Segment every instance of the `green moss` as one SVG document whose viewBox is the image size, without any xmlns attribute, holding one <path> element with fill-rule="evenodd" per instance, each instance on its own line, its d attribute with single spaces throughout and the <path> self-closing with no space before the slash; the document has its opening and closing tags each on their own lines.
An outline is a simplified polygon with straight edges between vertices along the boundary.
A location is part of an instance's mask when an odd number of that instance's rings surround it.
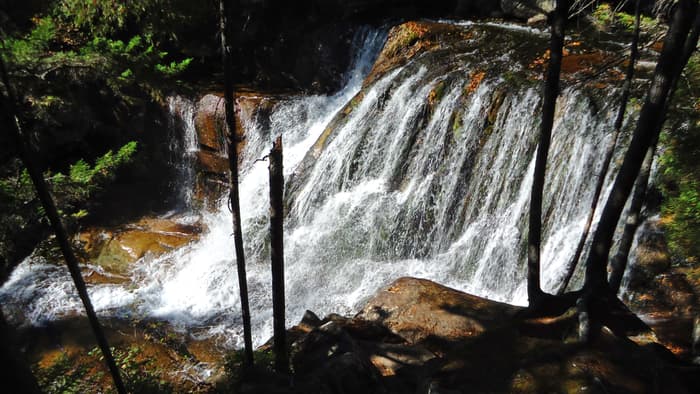
<svg viewBox="0 0 700 394">
<path fill-rule="evenodd" d="M 592 15 L 596 21 L 600 24 L 604 25 L 608 25 L 612 22 L 614 18 L 613 16 L 613 12 L 610 5 L 606 3 L 604 3 L 597 6 Z"/>
<path fill-rule="evenodd" d="M 446 83 L 445 81 L 439 81 L 433 88 L 430 92 L 428 96 L 428 105 L 430 109 L 431 113 L 443 97 L 445 93 Z"/>
<path fill-rule="evenodd" d="M 453 114 L 452 130 L 454 139 L 456 141 L 460 139 L 462 134 L 463 124 L 462 116 L 458 111 Z"/>
<path fill-rule="evenodd" d="M 602 3 L 597 6 L 592 15 L 597 24 L 603 27 L 617 27 L 629 32 L 633 32 L 635 25 L 635 16 L 624 12 L 614 12 L 613 8 L 607 3 Z M 655 29 L 658 27 L 658 21 L 653 18 L 645 16 L 640 16 L 640 27 L 642 31 L 647 31 Z"/>
<path fill-rule="evenodd" d="M 388 42 L 388 46 L 386 52 L 390 57 L 398 54 L 414 45 L 419 41 L 426 30 L 420 24 L 413 22 L 409 22 L 395 28 Z"/>
</svg>

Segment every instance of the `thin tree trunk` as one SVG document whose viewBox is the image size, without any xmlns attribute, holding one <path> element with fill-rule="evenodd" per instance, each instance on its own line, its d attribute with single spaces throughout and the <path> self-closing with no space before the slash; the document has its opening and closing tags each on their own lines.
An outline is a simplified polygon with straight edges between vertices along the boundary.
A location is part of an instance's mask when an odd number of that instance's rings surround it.
<svg viewBox="0 0 700 394">
<path fill-rule="evenodd" d="M 561 294 L 566 290 L 574 273 L 579 260 L 585 246 L 585 242 L 589 235 L 590 229 L 597 207 L 599 198 L 605 183 L 606 176 L 609 169 L 622 127 L 631 91 L 635 65 L 638 57 L 638 45 L 640 33 L 640 4 L 641 0 L 636 0 L 635 9 L 635 25 L 633 37 L 631 44 L 629 63 L 626 72 L 626 77 L 623 85 L 621 101 L 614 124 L 613 140 L 606 150 L 603 162 L 603 166 L 599 174 L 589 212 L 584 227 L 582 234 L 574 254 L 567 266 L 566 276 L 556 294 Z"/>
<path fill-rule="evenodd" d="M 635 183 L 631 201 L 622 236 L 619 243 L 618 250 L 610 262 L 611 272 L 609 279 L 609 287 L 613 294 L 618 294 L 627 264 L 628 258 L 637 228 L 642 221 L 641 211 L 646 195 L 656 144 L 652 144 L 648 149 L 638 177 Z"/>
<path fill-rule="evenodd" d="M 40 201 L 49 220 L 79 296 L 83 304 L 94 335 L 108 367 L 118 393 L 125 394 L 126 390 L 108 343 L 89 297 L 86 285 L 81 274 L 78 262 L 73 252 L 71 244 L 62 223 L 58 212 L 39 167 L 33 161 L 34 154 L 22 131 L 15 107 L 15 100 L 4 63 L 0 57 L 0 70 L 3 82 L 7 91 L 7 98 L 0 94 L 0 113 L 4 114 L 12 136 L 15 141 L 22 161 L 30 176 Z"/>
<path fill-rule="evenodd" d="M 617 252 L 610 262 L 611 268 L 611 273 L 609 279 L 609 287 L 614 294 L 618 294 L 621 284 L 628 262 L 629 254 L 637 228 L 642 223 L 641 211 L 646 194 L 658 138 L 657 138 L 648 149 L 637 180 L 634 186 L 634 190 L 626 222 Z M 700 11 L 696 15 L 695 21 L 686 41 L 683 51 L 683 55 L 680 64 L 686 64 L 694 52 L 700 35 Z M 669 92 L 669 97 L 666 103 L 666 112 L 667 112 L 680 78 L 680 73 L 678 73 L 672 83 Z"/>
<path fill-rule="evenodd" d="M 289 370 L 286 340 L 285 313 L 284 253 L 283 244 L 283 218 L 284 214 L 283 197 L 284 190 L 283 159 L 282 137 L 278 136 L 269 155 L 270 211 L 271 259 L 274 341 L 275 367 L 277 372 L 287 374 Z"/>
<path fill-rule="evenodd" d="M 664 47 L 659 59 L 648 95 L 640 113 L 640 117 L 622 165 L 616 177 L 613 188 L 604 208 L 599 225 L 593 239 L 592 249 L 586 263 L 586 273 L 585 288 L 592 289 L 607 286 L 607 260 L 617 222 L 639 172 L 645 155 L 654 140 L 658 137 L 663 121 L 669 92 L 672 82 L 680 72 L 685 64 L 678 64 L 681 57 L 691 24 L 696 15 L 697 1 L 689 0 L 681 0 L 677 5 L 673 17 L 673 21 L 665 40 Z"/>
<path fill-rule="evenodd" d="M 692 22 L 696 17 L 698 5 L 696 0 L 680 0 L 676 6 L 671 25 L 665 39 L 663 49 L 658 61 L 647 97 L 641 110 L 638 122 L 621 167 L 615 179 L 611 193 L 607 200 L 592 242 L 591 251 L 586 261 L 586 273 L 584 285 L 584 299 L 581 305 L 581 316 L 585 315 L 587 311 L 592 325 L 580 326 L 579 336 L 582 340 L 588 341 L 594 333 L 593 329 L 601 322 L 596 322 L 596 316 L 591 314 L 597 306 L 593 305 L 594 299 L 606 299 L 610 296 L 607 279 L 607 263 L 614 233 L 621 214 L 639 172 L 647 150 L 658 137 L 665 115 L 666 105 L 672 83 L 680 74 L 685 64 L 681 62 L 684 50 Z"/>
<path fill-rule="evenodd" d="M 231 24 L 234 5 L 232 0 L 220 0 L 220 28 L 225 85 L 224 95 L 225 99 L 225 113 L 228 132 L 228 156 L 231 175 L 230 180 L 230 206 L 232 213 L 235 251 L 237 266 L 244 334 L 244 360 L 246 365 L 253 366 L 252 338 L 248 294 L 246 269 L 240 216 L 238 158 L 237 145 L 238 141 L 235 123 L 235 105 L 233 85 L 233 68 L 231 43 L 232 33 Z"/>
<path fill-rule="evenodd" d="M 536 304 L 543 295 L 540 282 L 541 259 L 542 203 L 543 191 L 548 153 L 553 125 L 557 97 L 559 93 L 561 62 L 562 63 L 565 27 L 568 15 L 569 0 L 558 0 L 555 11 L 550 15 L 551 25 L 550 58 L 545 82 L 541 124 L 532 185 L 529 218 L 528 247 L 528 282 L 527 286 L 530 305 Z"/>
</svg>

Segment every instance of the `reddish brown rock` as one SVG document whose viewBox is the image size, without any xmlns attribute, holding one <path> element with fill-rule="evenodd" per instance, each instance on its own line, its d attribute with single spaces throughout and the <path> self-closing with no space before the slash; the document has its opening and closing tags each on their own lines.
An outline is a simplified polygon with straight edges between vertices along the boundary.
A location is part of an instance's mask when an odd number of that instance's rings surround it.
<svg viewBox="0 0 700 394">
<path fill-rule="evenodd" d="M 201 230 L 200 226 L 183 224 L 171 220 L 159 218 L 147 218 L 126 227 L 112 230 L 108 229 L 94 229 L 80 234 L 79 239 L 83 244 L 83 251 L 87 260 L 103 268 L 110 275 L 94 274 L 89 276 L 88 280 L 92 279 L 96 282 L 102 283 L 107 282 L 120 281 L 119 275 L 126 273 L 132 263 L 143 257 L 148 253 L 157 256 L 182 246 L 197 238 Z"/>
<path fill-rule="evenodd" d="M 478 336 L 488 330 L 497 328 L 514 316 L 521 308 L 489 300 L 468 294 L 425 280 L 413 278 L 401 278 L 396 281 L 373 297 L 356 317 L 362 319 L 381 323 L 400 336 L 413 343 L 418 342 L 429 337 L 436 337 L 452 340 Z"/>
<path fill-rule="evenodd" d="M 364 83 L 368 86 L 390 70 L 407 63 L 417 55 L 443 46 L 448 42 L 452 42 L 470 39 L 470 33 L 462 28 L 455 25 L 423 21 L 410 21 L 392 28 L 384 47 Z"/>
<path fill-rule="evenodd" d="M 195 118 L 195 126 L 197 133 L 199 143 L 201 148 L 210 150 L 215 152 L 226 153 L 225 118 L 224 98 L 218 94 L 207 94 L 201 98 L 197 104 L 197 108 Z"/>
<path fill-rule="evenodd" d="M 209 174 L 216 174 L 224 176 L 227 176 L 229 169 L 229 165 L 228 158 L 224 156 L 214 153 L 216 152 L 202 151 L 198 151 L 197 154 L 197 165 L 199 170 Z"/>
</svg>

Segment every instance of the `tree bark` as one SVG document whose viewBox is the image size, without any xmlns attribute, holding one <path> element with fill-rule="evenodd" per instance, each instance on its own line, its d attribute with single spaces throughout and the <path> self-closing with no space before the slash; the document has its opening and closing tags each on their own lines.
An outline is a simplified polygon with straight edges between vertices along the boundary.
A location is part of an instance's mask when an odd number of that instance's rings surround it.
<svg viewBox="0 0 700 394">
<path fill-rule="evenodd" d="M 544 295 L 540 283 L 541 259 L 542 204 L 543 191 L 548 153 L 553 125 L 557 97 L 559 93 L 561 63 L 562 63 L 565 27 L 568 15 L 569 0 L 557 0 L 556 10 L 550 15 L 551 24 L 550 57 L 545 81 L 542 114 L 542 120 L 539 135 L 539 144 L 537 150 L 531 193 L 529 220 L 528 245 L 528 279 L 527 288 L 530 305 L 536 304 Z"/>
<path fill-rule="evenodd" d="M 639 172 L 647 150 L 658 137 L 665 115 L 666 105 L 672 83 L 678 76 L 685 65 L 680 63 L 692 21 L 696 18 L 697 1 L 689 0 L 681 0 L 676 7 L 671 25 L 664 42 L 664 46 L 655 70 L 651 86 L 644 104 L 635 130 L 621 167 L 615 179 L 610 196 L 606 202 L 598 227 L 594 236 L 591 251 L 586 262 L 586 274 L 584 287 L 588 292 L 607 287 L 607 261 L 617 223 Z"/>
<path fill-rule="evenodd" d="M 615 179 L 611 193 L 607 200 L 592 242 L 592 247 L 586 262 L 586 272 L 582 299 L 579 305 L 579 339 L 588 343 L 598 332 L 598 327 L 603 323 L 601 319 L 605 315 L 602 310 L 618 299 L 608 288 L 607 271 L 607 263 L 615 230 L 626 201 L 630 194 L 648 149 L 657 139 L 664 121 L 670 90 L 674 81 L 680 74 L 685 66 L 683 61 L 684 47 L 687 43 L 692 22 L 697 16 L 698 0 L 680 0 L 677 4 L 654 74 L 651 85 L 622 165 Z"/>
<path fill-rule="evenodd" d="M 228 156 L 230 171 L 230 206 L 232 213 L 232 218 L 234 234 L 234 243 L 237 267 L 244 335 L 244 361 L 247 366 L 253 366 L 253 358 L 252 339 L 245 259 L 242 235 L 242 228 L 240 218 L 238 156 L 237 148 L 238 142 L 235 124 L 235 104 L 233 84 L 232 55 L 231 41 L 232 35 L 232 28 L 231 24 L 234 5 L 234 0 L 220 0 L 220 27 L 225 87 L 224 91 L 226 123 L 228 130 Z"/>
<path fill-rule="evenodd" d="M 21 159 L 30 176 L 36 191 L 37 195 L 48 218 L 79 296 L 83 304 L 94 335 L 108 367 L 118 393 L 125 394 L 126 390 L 113 356 L 88 294 L 86 285 L 80 271 L 79 264 L 72 249 L 70 241 L 61 221 L 60 216 L 39 167 L 33 161 L 34 153 L 22 130 L 15 106 L 15 99 L 4 63 L 0 57 L 0 70 L 6 90 L 7 96 L 0 94 L 0 113 L 4 114 L 5 122 L 10 130 L 11 136 L 15 141 Z"/>
<path fill-rule="evenodd" d="M 645 198 L 656 146 L 655 142 L 648 149 L 638 177 L 635 183 L 631 201 L 622 236 L 619 243 L 618 249 L 614 256 L 610 262 L 611 272 L 609 278 L 609 288 L 613 294 L 618 294 L 627 264 L 628 258 L 637 228 L 642 221 L 641 212 Z"/>
<path fill-rule="evenodd" d="M 628 66 L 626 70 L 626 77 L 623 85 L 621 101 L 616 117 L 613 128 L 613 140 L 606 150 L 603 162 L 603 166 L 599 174 L 589 212 L 578 244 L 573 256 L 567 266 L 566 276 L 556 294 L 561 294 L 565 291 L 569 284 L 585 246 L 585 242 L 588 237 L 598 203 L 613 156 L 623 124 L 625 114 L 630 96 L 635 66 L 638 56 L 638 45 L 640 33 L 640 4 L 641 0 L 636 0 L 635 9 L 635 25 L 633 37 L 630 48 L 630 57 Z"/>
<path fill-rule="evenodd" d="M 289 370 L 286 340 L 285 313 L 284 253 L 283 244 L 283 224 L 284 210 L 283 199 L 284 187 L 282 137 L 279 136 L 275 142 L 269 156 L 270 208 L 271 265 L 272 277 L 273 320 L 274 334 L 275 369 L 279 373 L 287 374 Z"/>
<path fill-rule="evenodd" d="M 628 262 L 629 254 L 634 238 L 637 229 L 643 220 L 641 215 L 641 211 L 647 191 L 650 174 L 658 138 L 657 139 L 652 143 L 647 152 L 638 177 L 634 186 L 634 190 L 623 232 L 617 252 L 610 262 L 611 268 L 611 273 L 609 279 L 609 287 L 614 294 L 618 294 L 621 284 Z M 700 12 L 697 12 L 693 26 L 686 40 L 680 64 L 686 64 L 696 49 L 697 42 L 700 35 Z M 669 97 L 666 104 L 665 112 L 667 112 L 680 79 L 680 71 L 674 79 L 669 90 Z"/>
</svg>

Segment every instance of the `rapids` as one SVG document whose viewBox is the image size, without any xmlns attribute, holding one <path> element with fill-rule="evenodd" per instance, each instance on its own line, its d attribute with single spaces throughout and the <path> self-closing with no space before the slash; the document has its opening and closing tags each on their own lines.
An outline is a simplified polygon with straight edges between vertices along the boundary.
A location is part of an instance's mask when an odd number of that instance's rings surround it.
<svg viewBox="0 0 700 394">
<path fill-rule="evenodd" d="M 289 326 L 299 320 L 307 308 L 321 315 L 329 313 L 351 314 L 380 287 L 401 276 L 424 277 L 467 292 L 518 305 L 526 305 L 525 268 L 526 225 L 541 89 L 539 83 L 515 85 L 505 77 L 487 77 L 472 91 L 468 76 L 472 70 L 494 61 L 466 53 L 445 64 L 425 55 L 389 72 L 367 86 L 362 85 L 386 39 L 386 31 L 366 29 L 357 37 L 357 55 L 344 88 L 332 96 L 301 96 L 282 99 L 273 109 L 267 126 L 242 113 L 247 139 L 240 187 L 243 228 L 248 261 L 248 274 L 254 341 L 259 346 L 272 332 L 269 254 L 267 247 L 267 162 L 256 160 L 264 157 L 276 135 L 283 133 L 288 212 L 285 237 L 287 318 Z M 168 321 L 181 330 L 199 336 L 221 335 L 227 346 L 241 346 L 240 310 L 231 229 L 231 215 L 223 198 L 214 210 L 192 208 L 191 154 L 197 149 L 193 102 L 181 97 L 170 98 L 173 131 L 185 133 L 172 147 L 185 155 L 180 175 L 182 203 L 179 221 L 202 221 L 208 228 L 199 240 L 158 257 L 146 256 L 134 265 L 127 284 L 92 284 L 89 291 L 97 311 L 103 316 L 149 318 Z M 616 91 L 608 92 L 602 108 L 583 91 L 571 87 L 563 91 L 558 104 L 545 189 L 542 280 L 545 290 L 552 290 L 564 275 L 563 269 L 575 250 L 590 202 L 606 145 L 610 143 Z M 0 299 L 7 313 L 35 326 L 82 310 L 65 267 L 35 255 L 24 260 L 0 290 Z M 518 33 L 542 37 L 542 32 L 525 30 Z M 512 60 L 505 54 L 495 61 L 506 63 Z M 85 270 L 102 270 L 89 264 Z"/>
</svg>

